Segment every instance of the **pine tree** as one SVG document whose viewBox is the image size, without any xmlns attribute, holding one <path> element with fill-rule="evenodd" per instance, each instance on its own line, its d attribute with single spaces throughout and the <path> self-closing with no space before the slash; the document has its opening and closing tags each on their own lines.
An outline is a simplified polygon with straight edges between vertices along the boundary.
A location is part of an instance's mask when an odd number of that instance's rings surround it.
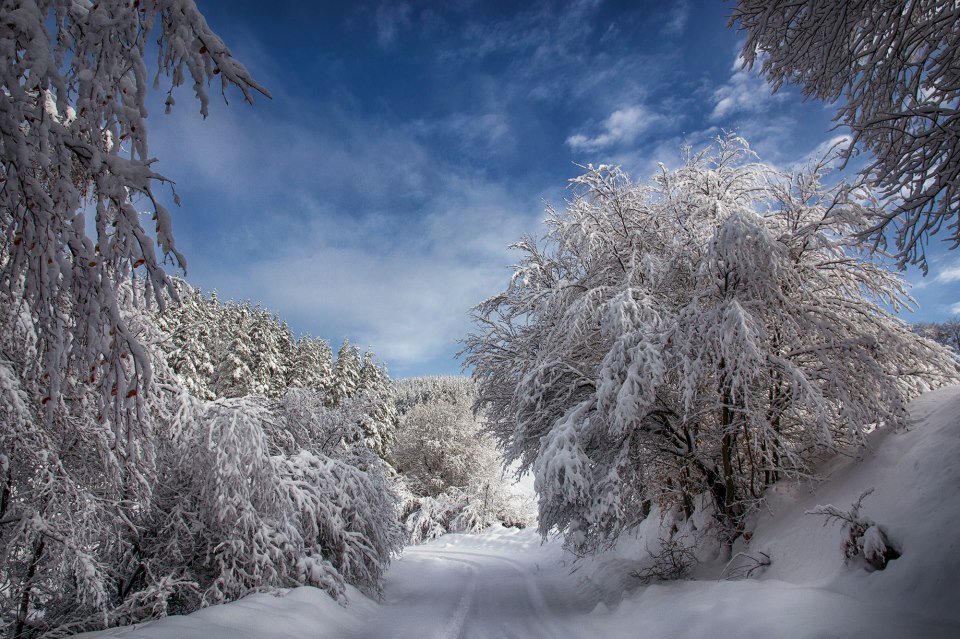
<svg viewBox="0 0 960 639">
<path fill-rule="evenodd" d="M 207 301 L 200 290 L 191 288 L 184 282 L 178 281 L 180 304 L 170 307 L 158 317 L 171 337 L 171 350 L 168 355 L 168 362 L 185 386 L 194 396 L 204 399 L 212 399 L 214 395 L 211 388 L 215 371 L 212 354 L 215 342 L 213 332 L 216 321 L 213 305 Z"/>
<path fill-rule="evenodd" d="M 363 425 L 367 444 L 381 457 L 385 458 L 389 447 L 395 433 L 399 419 L 386 372 L 374 361 L 372 352 L 367 351 L 364 355 L 359 378 L 358 391 L 368 396 L 370 403 L 370 408 Z"/>
<path fill-rule="evenodd" d="M 252 312 L 248 338 L 250 346 L 248 350 L 250 359 L 248 365 L 253 377 L 252 387 L 254 393 L 279 397 L 285 388 L 285 371 L 280 350 L 281 328 L 279 321 L 272 315 L 258 306 Z"/>
<path fill-rule="evenodd" d="M 315 391 L 325 395 L 329 392 L 333 373 L 332 354 L 328 344 L 323 340 L 305 336 L 297 342 L 288 374 L 288 386 Z"/>
<path fill-rule="evenodd" d="M 289 381 L 292 376 L 292 368 L 296 354 L 296 341 L 286 321 L 279 322 L 277 337 L 278 372 L 272 379 L 270 391 L 270 397 L 282 397 L 289 385 Z"/>
<path fill-rule="evenodd" d="M 258 385 L 250 366 L 253 360 L 252 346 L 248 334 L 248 328 L 252 322 L 249 306 L 234 306 L 226 305 L 221 318 L 221 335 L 227 340 L 219 354 L 214 376 L 213 387 L 214 394 L 218 397 L 240 397 L 258 392 Z"/>
<path fill-rule="evenodd" d="M 335 405 L 347 398 L 353 397 L 358 391 L 360 386 L 361 362 L 359 349 L 349 343 L 349 340 L 345 338 L 338 353 L 337 359 L 333 367 L 333 376 L 331 390 L 331 401 Z"/>
</svg>

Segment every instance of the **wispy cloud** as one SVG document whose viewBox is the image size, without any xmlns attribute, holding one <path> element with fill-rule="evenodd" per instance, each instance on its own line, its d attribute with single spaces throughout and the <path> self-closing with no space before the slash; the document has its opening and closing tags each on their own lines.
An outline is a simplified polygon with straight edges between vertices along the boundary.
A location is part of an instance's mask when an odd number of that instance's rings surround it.
<svg viewBox="0 0 960 639">
<path fill-rule="evenodd" d="M 325 106 L 305 119 L 263 118 L 253 110 L 222 109 L 206 122 L 185 111 L 163 122 L 180 135 L 157 135 L 160 156 L 174 159 L 163 169 L 185 189 L 183 208 L 174 211 L 176 225 L 181 229 L 190 266 L 189 280 L 207 289 L 217 288 L 224 298 L 249 298 L 281 313 L 294 329 L 337 341 L 344 335 L 371 349 L 396 372 L 415 370 L 418 363 L 441 359 L 449 371 L 449 357 L 470 328 L 469 309 L 505 286 L 511 257 L 506 247 L 525 233 L 536 232 L 543 208 L 536 190 L 524 184 L 497 183 L 462 165 L 437 161 L 421 138 L 426 130 L 476 140 L 505 137 L 507 124 L 496 114 L 451 116 L 409 127 L 393 127 L 378 117 L 354 115 L 349 109 Z"/>
<path fill-rule="evenodd" d="M 235 273 L 219 273 L 218 277 L 256 291 L 270 308 L 282 308 L 295 325 L 311 322 L 326 329 L 328 339 L 346 335 L 372 349 L 398 371 L 455 350 L 457 342 L 470 328 L 469 309 L 505 286 L 510 258 L 506 246 L 538 223 L 540 204 L 528 198 L 521 198 L 505 188 L 462 176 L 439 176 L 429 210 L 423 217 L 402 219 L 372 214 L 348 220 L 337 214 L 315 211 L 308 226 L 288 235 L 275 252 Z"/>
<path fill-rule="evenodd" d="M 616 110 L 603 121 L 600 127 L 601 131 L 595 135 L 590 136 L 579 133 L 568 137 L 566 143 L 573 151 L 594 151 L 614 146 L 634 143 L 640 135 L 652 127 L 662 125 L 668 122 L 668 118 L 659 114 L 652 112 L 643 105 L 634 105 Z"/>
<path fill-rule="evenodd" d="M 375 19 L 378 44 L 383 48 L 389 48 L 396 40 L 400 32 L 411 26 L 411 8 L 407 3 L 384 2 L 376 10 Z"/>
<path fill-rule="evenodd" d="M 341 12 L 338 29 L 358 42 L 356 50 L 340 51 L 333 37 L 314 66 L 285 58 L 282 47 L 231 41 L 240 58 L 252 60 L 254 74 L 274 92 L 273 101 L 259 101 L 255 107 L 213 105 L 212 118 L 202 122 L 192 109 L 176 109 L 171 117 L 150 118 L 159 170 L 175 180 L 185 206 L 174 212 L 180 246 L 190 260 L 190 281 L 229 297 L 260 301 L 290 321 L 292 328 L 337 341 L 345 335 L 376 352 L 395 372 L 451 369 L 457 339 L 470 330 L 468 308 L 504 288 L 514 257 L 504 248 L 525 233 L 540 233 L 541 196 L 562 206 L 564 180 L 574 172 L 570 159 L 617 163 L 643 181 L 663 162 L 675 168 L 683 143 L 699 148 L 722 128 L 736 129 L 747 137 L 765 160 L 794 161 L 822 137 L 797 148 L 797 121 L 784 103 L 773 104 L 763 81 L 738 66 L 704 71 L 691 65 L 700 42 L 681 48 L 645 37 L 700 28 L 701 8 L 683 3 L 651 9 L 623 8 L 596 0 L 527 4 L 506 10 L 470 0 L 442 4 L 376 2 Z M 427 360 L 444 364 L 416 367 Z"/>
<path fill-rule="evenodd" d="M 441 118 L 430 120 L 419 120 L 410 125 L 410 129 L 419 137 L 438 137 L 451 144 L 473 154 L 488 156 L 502 151 L 507 147 L 513 147 L 516 137 L 511 135 L 512 127 L 509 116 L 505 108 L 477 113 L 454 113 Z"/>
<path fill-rule="evenodd" d="M 935 281 L 939 283 L 943 283 L 960 282 L 960 261 L 954 261 L 953 263 L 940 270 L 935 277 Z"/>
<path fill-rule="evenodd" d="M 689 3 L 685 0 L 676 1 L 668 15 L 668 19 L 664 27 L 664 32 L 671 35 L 678 35 L 682 33 L 686 25 L 689 18 L 690 10 Z"/>
<path fill-rule="evenodd" d="M 772 93 L 769 85 L 757 72 L 743 67 L 743 58 L 738 56 L 734 64 L 730 78 L 727 82 L 715 90 L 712 97 L 714 105 L 713 109 L 709 116 L 712 121 L 718 121 L 735 114 L 745 114 L 756 113 L 766 109 L 773 100 L 778 99 Z"/>
</svg>

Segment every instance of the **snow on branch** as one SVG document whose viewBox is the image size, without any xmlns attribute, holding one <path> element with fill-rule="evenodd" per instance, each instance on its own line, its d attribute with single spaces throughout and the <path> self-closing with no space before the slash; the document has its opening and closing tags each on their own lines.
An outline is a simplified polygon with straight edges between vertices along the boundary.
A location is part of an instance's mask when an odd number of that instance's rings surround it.
<svg viewBox="0 0 960 639">
<path fill-rule="evenodd" d="M 463 350 L 478 387 L 478 407 L 486 412 L 488 428 L 509 461 L 535 473 L 542 535 L 558 529 L 579 553 L 600 548 L 645 517 L 651 503 L 693 514 L 696 496 L 711 496 L 728 546 L 744 531 L 744 521 L 763 499 L 766 487 L 785 477 L 810 477 L 818 459 L 863 445 L 868 429 L 902 422 L 905 402 L 926 389 L 958 380 L 957 369 L 948 351 L 918 336 L 886 309 L 911 303 L 902 279 L 872 261 L 855 239 L 879 211 L 868 190 L 827 179 L 831 164 L 823 160 L 790 174 L 759 163 L 743 139 L 727 135 L 700 152 L 687 152 L 685 164 L 674 171 L 663 170 L 650 185 L 633 184 L 616 166 L 585 167 L 584 175 L 572 181 L 572 196 L 565 210 L 548 210 L 544 239 L 517 243 L 518 264 L 507 288 L 474 309 L 475 327 Z"/>
<path fill-rule="evenodd" d="M 835 119 L 853 132 L 843 153 L 848 160 L 862 150 L 873 154 L 860 173 L 891 205 L 874 213 L 860 232 L 876 246 L 885 247 L 889 238 L 894 243 L 901 268 L 910 262 L 927 269 L 925 246 L 934 234 L 944 232 L 953 249 L 960 245 L 960 41 L 957 37 L 960 5 L 945 0 L 913 0 L 905 2 L 866 0 L 738 0 L 729 22 L 747 35 L 740 55 L 748 66 L 757 65 L 776 91 L 785 84 L 799 84 L 805 96 L 839 104 Z"/>
</svg>

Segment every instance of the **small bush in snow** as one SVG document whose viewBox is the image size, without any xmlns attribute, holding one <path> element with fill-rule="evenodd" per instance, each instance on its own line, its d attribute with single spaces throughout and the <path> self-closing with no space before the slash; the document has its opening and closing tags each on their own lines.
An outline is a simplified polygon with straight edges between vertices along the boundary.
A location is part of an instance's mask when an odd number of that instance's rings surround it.
<svg viewBox="0 0 960 639">
<path fill-rule="evenodd" d="M 653 552 L 648 548 L 648 556 L 646 566 L 634 572 L 630 575 L 644 584 L 655 582 L 682 579 L 687 577 L 698 562 L 695 551 L 696 545 L 696 540 L 693 535 L 677 533 L 659 539 L 659 550 Z"/>
<path fill-rule="evenodd" d="M 864 491 L 850 509 L 844 510 L 832 505 L 818 506 L 806 513 L 827 517 L 824 525 L 834 522 L 841 522 L 844 526 L 844 538 L 842 544 L 842 551 L 848 563 L 855 565 L 861 564 L 870 571 L 884 569 L 889 561 L 899 558 L 902 554 L 889 539 L 882 527 L 860 514 L 863 500 L 873 492 L 873 487 Z"/>
<path fill-rule="evenodd" d="M 758 557 L 745 552 L 740 552 L 733 556 L 721 573 L 720 578 L 725 578 L 729 580 L 748 579 L 765 570 L 771 563 L 771 558 L 769 554 L 759 550 Z"/>
</svg>

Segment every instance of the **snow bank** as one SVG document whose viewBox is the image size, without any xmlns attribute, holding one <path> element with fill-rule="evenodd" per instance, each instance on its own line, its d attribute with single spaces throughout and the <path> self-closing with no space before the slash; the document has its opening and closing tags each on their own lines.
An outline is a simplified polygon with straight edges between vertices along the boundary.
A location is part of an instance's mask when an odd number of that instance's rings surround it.
<svg viewBox="0 0 960 639">
<path fill-rule="evenodd" d="M 325 591 L 312 587 L 301 587 L 277 595 L 261 593 L 248 596 L 231 603 L 204 608 L 189 615 L 168 617 L 143 624 L 78 635 L 87 639 L 114 637 L 126 639 L 268 639 L 333 638 L 342 637 L 354 632 L 377 607 L 375 603 L 353 587 L 347 586 L 348 606 L 340 606 Z"/>
</svg>

